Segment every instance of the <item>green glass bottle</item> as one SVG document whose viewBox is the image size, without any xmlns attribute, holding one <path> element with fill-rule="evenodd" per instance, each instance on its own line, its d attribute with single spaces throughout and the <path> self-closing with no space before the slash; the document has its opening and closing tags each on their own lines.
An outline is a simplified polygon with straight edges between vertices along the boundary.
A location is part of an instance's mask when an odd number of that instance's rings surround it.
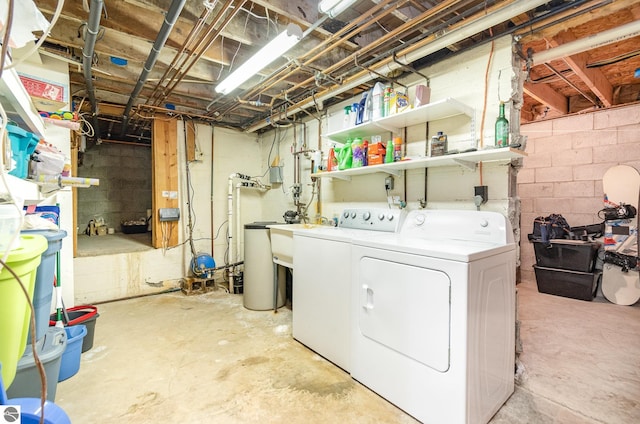
<svg viewBox="0 0 640 424">
<path fill-rule="evenodd" d="M 495 126 L 495 147 L 507 147 L 509 144 L 509 123 L 505 116 L 505 106 L 504 102 L 500 102 L 499 111 L 499 115 L 496 121 Z"/>
</svg>

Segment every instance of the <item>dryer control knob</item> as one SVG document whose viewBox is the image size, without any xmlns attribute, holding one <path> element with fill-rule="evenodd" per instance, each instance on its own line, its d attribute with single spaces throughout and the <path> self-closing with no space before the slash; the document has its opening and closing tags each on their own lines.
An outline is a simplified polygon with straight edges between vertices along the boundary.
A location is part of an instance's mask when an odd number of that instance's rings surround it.
<svg viewBox="0 0 640 424">
<path fill-rule="evenodd" d="M 371 218 L 371 213 L 367 211 L 363 213 L 363 218 L 366 222 L 367 221 Z"/>
<path fill-rule="evenodd" d="M 346 210 L 343 214 L 343 215 L 346 220 L 349 216 L 349 212 L 347 211 Z"/>
<path fill-rule="evenodd" d="M 394 220 L 394 216 L 393 214 L 389 214 L 388 213 L 387 218 L 389 221 L 393 221 Z"/>
<path fill-rule="evenodd" d="M 486 219 L 482 219 L 480 222 L 480 226 L 483 227 L 487 227 L 489 224 L 487 220 Z"/>
<path fill-rule="evenodd" d="M 378 216 L 378 219 L 381 221 L 383 221 L 385 217 L 384 213 L 380 213 Z"/>
<path fill-rule="evenodd" d="M 424 224 L 425 220 L 425 216 L 420 214 L 415 216 L 415 224 L 418 226 L 420 226 Z"/>
<path fill-rule="evenodd" d="M 357 214 L 354 210 L 352 213 L 351 211 L 351 218 L 354 219 L 356 218 Z"/>
</svg>

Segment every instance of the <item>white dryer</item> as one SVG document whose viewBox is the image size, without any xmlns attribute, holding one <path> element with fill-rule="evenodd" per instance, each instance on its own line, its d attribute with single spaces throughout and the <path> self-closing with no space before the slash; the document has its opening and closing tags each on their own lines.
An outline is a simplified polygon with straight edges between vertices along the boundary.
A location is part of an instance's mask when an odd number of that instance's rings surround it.
<svg viewBox="0 0 640 424">
<path fill-rule="evenodd" d="M 399 210 L 368 208 L 344 209 L 337 227 L 319 226 L 307 229 L 294 230 L 293 241 L 292 324 L 293 337 L 297 340 L 346 371 L 350 371 L 351 351 L 351 286 L 352 256 L 351 240 L 356 236 L 363 237 L 367 235 L 398 231 L 405 213 Z"/>
<path fill-rule="evenodd" d="M 424 423 L 487 423 L 514 390 L 515 324 L 515 275 L 516 263 L 515 246 L 511 226 L 504 216 L 495 212 L 422 210 L 409 212 L 399 233 L 352 239 L 352 305 L 353 321 L 351 373 L 352 377 Z"/>
</svg>

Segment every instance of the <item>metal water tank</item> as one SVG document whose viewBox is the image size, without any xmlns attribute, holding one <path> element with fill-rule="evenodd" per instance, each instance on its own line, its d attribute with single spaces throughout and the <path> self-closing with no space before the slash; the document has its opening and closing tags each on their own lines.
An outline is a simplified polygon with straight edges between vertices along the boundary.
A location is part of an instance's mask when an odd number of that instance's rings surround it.
<svg viewBox="0 0 640 424">
<path fill-rule="evenodd" d="M 273 262 L 272 256 L 269 225 L 278 224 L 277 222 L 254 222 L 244 226 L 244 265 L 243 288 L 243 303 L 245 308 L 253 310 L 265 310 L 274 309 L 274 302 L 276 308 L 284 305 L 286 297 L 285 269 Z M 276 293 L 274 281 L 274 266 L 277 270 L 278 280 Z"/>
</svg>

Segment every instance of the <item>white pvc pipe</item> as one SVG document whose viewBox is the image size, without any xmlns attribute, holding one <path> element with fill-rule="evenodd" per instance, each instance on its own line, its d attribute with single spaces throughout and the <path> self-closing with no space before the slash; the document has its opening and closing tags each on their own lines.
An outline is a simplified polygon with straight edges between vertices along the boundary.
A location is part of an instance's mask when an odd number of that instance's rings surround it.
<svg viewBox="0 0 640 424">
<path fill-rule="evenodd" d="M 453 30 L 412 52 L 398 55 L 397 59 L 402 63 L 409 64 L 428 55 L 438 51 L 448 46 L 503 22 L 548 2 L 548 0 L 529 0 L 527 1 L 516 1 L 507 6 L 486 15 L 470 23 Z M 402 67 L 393 61 L 373 69 L 377 74 L 368 73 L 354 80 L 334 88 L 325 94 L 315 97 L 315 103 L 311 100 L 300 106 L 288 109 L 286 113 L 287 117 L 310 107 L 316 104 L 334 97 L 339 94 L 366 83 L 378 77 L 378 74 L 387 74 Z M 270 125 L 266 120 L 249 128 L 246 132 L 253 132 Z"/>
<path fill-rule="evenodd" d="M 228 227 L 229 259 L 229 264 L 232 264 L 236 262 L 234 254 L 235 250 L 233 242 L 234 237 L 233 212 L 233 179 L 238 175 L 234 173 L 228 177 L 228 193 L 227 197 L 228 205 L 228 216 L 227 223 Z M 234 274 L 233 267 L 228 267 L 228 278 L 229 282 L 228 285 L 229 293 L 232 294 L 233 292 Z"/>
<path fill-rule="evenodd" d="M 532 54 L 532 62 L 531 66 L 534 66 L 550 62 L 554 60 L 569 56 L 617 42 L 640 35 L 640 19 L 609 30 L 602 31 L 590 36 L 566 43 L 556 47 Z"/>
<path fill-rule="evenodd" d="M 236 237 L 237 239 L 235 244 L 236 248 L 236 257 L 238 261 L 244 260 L 243 255 L 240 254 L 240 245 L 242 224 L 241 223 L 241 206 L 240 189 L 243 183 L 237 183 L 235 187 L 236 191 L 236 211 L 235 209 L 236 216 L 236 220 L 235 224 L 236 230 Z"/>
<path fill-rule="evenodd" d="M 240 208 L 241 204 L 240 199 L 240 188 L 246 188 L 264 190 L 270 189 L 270 186 L 266 186 L 256 179 L 250 177 L 239 173 L 234 173 L 229 175 L 228 180 L 228 192 L 227 196 L 228 210 L 228 220 L 227 220 L 229 231 L 228 241 L 229 245 L 229 264 L 237 263 L 240 256 L 239 252 L 241 223 Z M 244 185 L 240 182 L 235 185 L 236 193 L 236 197 L 235 220 L 234 221 L 233 192 L 234 187 L 233 182 L 236 178 L 254 183 L 251 185 Z M 228 272 L 229 286 L 228 284 L 229 293 L 233 294 L 234 274 L 234 266 L 228 268 Z"/>
</svg>

